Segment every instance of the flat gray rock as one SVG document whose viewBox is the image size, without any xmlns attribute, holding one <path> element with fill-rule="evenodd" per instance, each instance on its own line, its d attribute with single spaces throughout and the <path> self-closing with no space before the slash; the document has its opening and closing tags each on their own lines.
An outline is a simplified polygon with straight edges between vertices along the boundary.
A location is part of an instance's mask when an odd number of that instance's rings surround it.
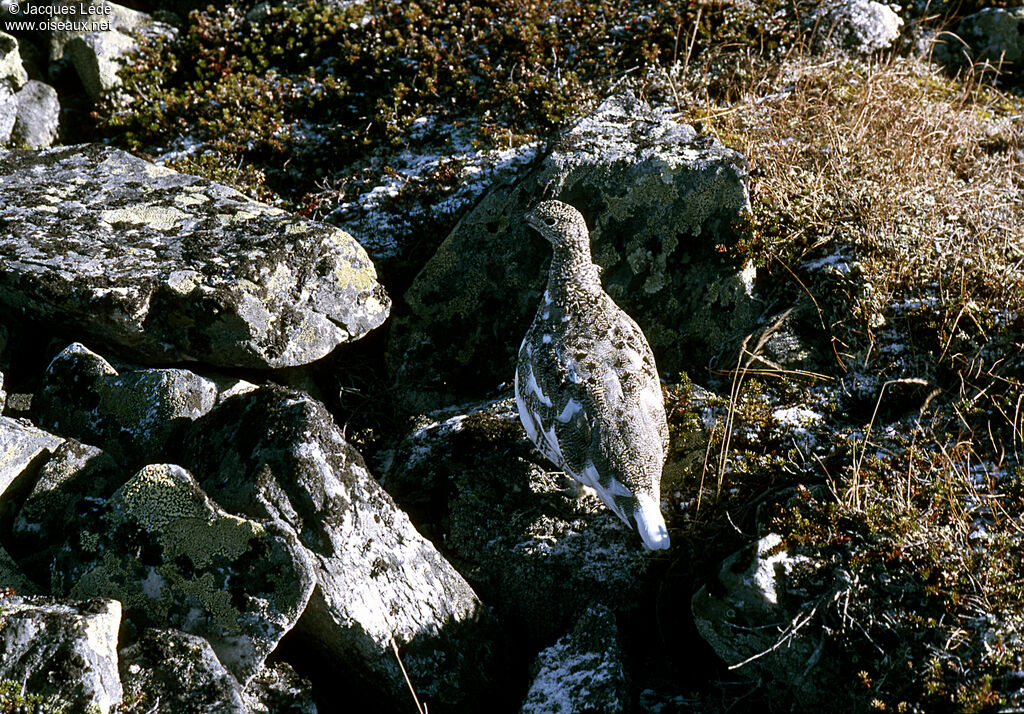
<svg viewBox="0 0 1024 714">
<path fill-rule="evenodd" d="M 279 368 L 312 362 L 383 323 L 391 304 L 364 249 L 347 234 L 333 226 L 307 221 L 247 198 L 231 188 L 150 164 L 119 150 L 92 144 L 39 150 L 0 152 L 0 306 L 114 346 L 141 362 L 198 361 L 225 367 Z"/>
<path fill-rule="evenodd" d="M 71 707 L 67 710 L 77 712 L 96 711 L 105 714 L 121 701 L 122 693 L 116 648 L 121 615 L 121 605 L 118 601 L 97 598 L 82 602 L 61 602 L 41 596 L 21 597 L 3 598 L 3 626 L 0 630 L 0 679 L 23 683 L 27 692 L 44 696 L 58 696 Z"/>
</svg>

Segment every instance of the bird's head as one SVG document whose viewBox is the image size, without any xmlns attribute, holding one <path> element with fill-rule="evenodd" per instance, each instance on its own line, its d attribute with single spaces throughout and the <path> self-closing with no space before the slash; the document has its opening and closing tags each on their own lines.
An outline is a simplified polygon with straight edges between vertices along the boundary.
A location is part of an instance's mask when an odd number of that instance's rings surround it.
<svg viewBox="0 0 1024 714">
<path fill-rule="evenodd" d="M 529 225 L 536 230 L 557 249 L 561 247 L 585 247 L 589 250 L 589 234 L 586 223 L 581 213 L 571 205 L 555 200 L 550 200 L 541 202 L 526 214 L 526 220 Z"/>
</svg>

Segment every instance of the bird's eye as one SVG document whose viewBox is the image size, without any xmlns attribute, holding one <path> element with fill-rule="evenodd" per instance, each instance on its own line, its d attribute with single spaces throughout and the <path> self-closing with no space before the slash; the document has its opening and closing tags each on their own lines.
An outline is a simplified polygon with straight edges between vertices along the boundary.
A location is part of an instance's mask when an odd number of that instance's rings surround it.
<svg viewBox="0 0 1024 714">
<path fill-rule="evenodd" d="M 544 219 L 544 221 L 545 225 L 550 226 L 556 225 L 555 224 L 555 219 L 552 217 L 548 217 Z"/>
</svg>

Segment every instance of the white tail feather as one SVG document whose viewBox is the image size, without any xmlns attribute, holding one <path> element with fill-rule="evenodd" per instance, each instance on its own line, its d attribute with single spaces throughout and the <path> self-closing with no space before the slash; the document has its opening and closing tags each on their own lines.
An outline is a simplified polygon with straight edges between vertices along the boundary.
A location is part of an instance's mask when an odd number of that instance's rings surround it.
<svg viewBox="0 0 1024 714">
<path fill-rule="evenodd" d="M 637 529 L 646 547 L 652 550 L 669 549 L 670 541 L 665 521 L 660 510 L 660 504 L 650 497 L 645 495 L 638 495 L 634 516 Z"/>
</svg>

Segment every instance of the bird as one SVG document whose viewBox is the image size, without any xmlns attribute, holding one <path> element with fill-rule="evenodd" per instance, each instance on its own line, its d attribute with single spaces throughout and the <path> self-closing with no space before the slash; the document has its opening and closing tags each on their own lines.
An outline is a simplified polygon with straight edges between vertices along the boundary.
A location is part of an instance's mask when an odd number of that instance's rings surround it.
<svg viewBox="0 0 1024 714">
<path fill-rule="evenodd" d="M 528 436 L 543 455 L 582 486 L 593 488 L 601 500 L 625 523 L 636 530 L 648 550 L 668 549 L 670 540 L 660 505 L 660 482 L 669 441 L 662 391 L 653 353 L 640 327 L 603 291 L 598 266 L 592 262 L 588 227 L 578 209 L 558 200 L 544 200 L 525 213 L 526 223 L 550 243 L 554 249 L 543 299 L 519 349 L 514 388 L 520 420 Z"/>
</svg>

